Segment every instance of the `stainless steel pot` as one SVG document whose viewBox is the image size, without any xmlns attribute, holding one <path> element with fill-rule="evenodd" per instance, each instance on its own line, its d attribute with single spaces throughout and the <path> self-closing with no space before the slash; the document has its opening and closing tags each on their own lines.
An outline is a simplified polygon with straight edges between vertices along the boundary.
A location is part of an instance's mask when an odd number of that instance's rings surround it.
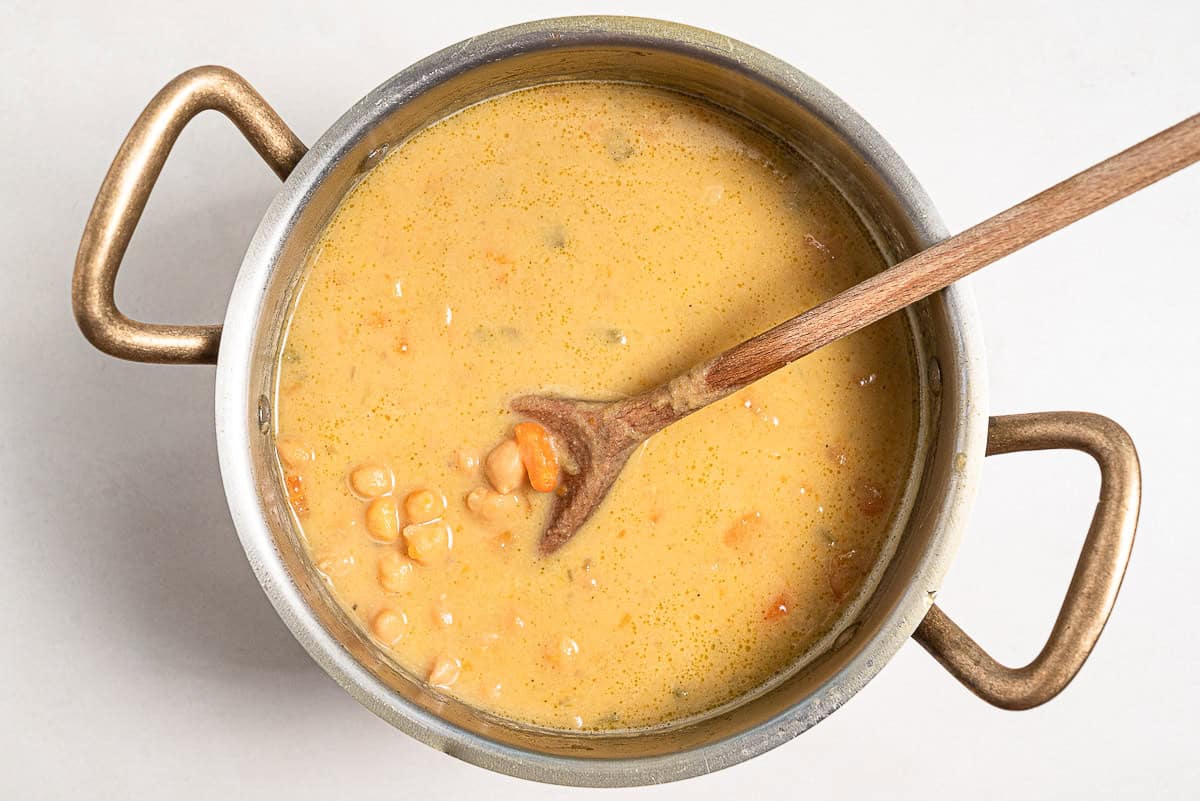
<svg viewBox="0 0 1200 801">
<path fill-rule="evenodd" d="M 469 707 L 430 689 L 392 664 L 343 614 L 310 564 L 294 530 L 274 464 L 271 429 L 274 365 L 287 309 L 310 246 L 344 194 L 386 149 L 462 107 L 517 88 L 565 80 L 618 80 L 665 87 L 706 98 L 758 124 L 799 149 L 823 170 L 852 203 L 889 260 L 899 261 L 948 235 L 927 196 L 886 142 L 840 99 L 794 67 L 727 37 L 685 26 L 633 18 L 581 17 L 532 22 L 486 34 L 442 51 L 399 73 L 356 104 L 307 151 L 270 107 L 236 74 L 217 66 L 194 69 L 173 80 L 152 100 L 127 137 L 100 191 L 80 246 L 73 289 L 76 317 L 84 333 L 98 348 L 121 358 L 160 363 L 218 363 L 216 421 L 221 468 L 232 516 L 252 567 L 282 619 L 317 662 L 354 697 L 382 718 L 437 749 L 490 769 L 531 779 L 575 785 L 616 786 L 670 781 L 720 769 L 764 752 L 807 730 L 855 694 L 912 635 L 971 690 L 997 706 L 1028 709 L 1058 694 L 1081 667 L 1109 615 L 1131 550 L 1140 499 L 1140 473 L 1134 446 L 1119 425 L 1096 415 L 1066 412 L 986 418 L 984 353 L 971 297 L 964 287 L 955 286 L 910 309 L 924 388 L 920 461 L 911 483 L 910 506 L 892 556 L 878 567 L 873 586 L 822 653 L 764 690 L 705 717 L 648 730 L 611 733 L 567 733 L 515 724 Z M 1058 620 L 1042 653 L 1029 665 L 1015 670 L 997 664 L 932 603 L 964 530 L 985 454 L 1073 447 L 1095 456 L 1101 468 L 1100 502 Z M 222 328 L 148 325 L 127 319 L 116 308 L 112 297 L 117 269 L 153 185 L 178 134 L 193 115 L 214 108 L 230 117 L 285 183 L 266 214 L 245 256 Z"/>
</svg>

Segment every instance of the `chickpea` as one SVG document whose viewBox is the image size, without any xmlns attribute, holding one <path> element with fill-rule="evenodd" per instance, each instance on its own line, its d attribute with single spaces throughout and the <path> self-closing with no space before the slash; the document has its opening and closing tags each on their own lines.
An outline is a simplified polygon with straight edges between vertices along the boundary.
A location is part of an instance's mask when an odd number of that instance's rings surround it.
<svg viewBox="0 0 1200 801">
<path fill-rule="evenodd" d="M 443 561 L 453 546 L 453 531 L 447 523 L 440 522 L 421 525 L 408 525 L 402 531 L 408 556 L 424 565 L 429 565 Z"/>
<path fill-rule="evenodd" d="M 315 460 L 315 452 L 307 443 L 295 437 L 288 436 L 277 440 L 276 449 L 280 461 L 287 470 L 299 470 Z"/>
<path fill-rule="evenodd" d="M 499 521 L 509 518 L 523 508 L 524 500 L 520 495 L 499 493 L 480 486 L 467 495 L 466 503 L 470 511 L 487 521 Z"/>
<path fill-rule="evenodd" d="M 494 488 L 501 493 L 510 493 L 520 486 L 525 476 L 525 469 L 521 459 L 519 447 L 514 440 L 506 440 L 491 451 L 487 457 L 484 466 L 485 475 Z"/>
<path fill-rule="evenodd" d="M 394 476 L 391 470 L 385 465 L 374 463 L 364 463 L 353 469 L 350 473 L 348 479 L 351 490 L 360 499 L 367 500 L 390 493 L 394 487 Z"/>
<path fill-rule="evenodd" d="M 497 494 L 484 487 L 479 487 L 468 493 L 466 500 L 466 504 L 469 510 L 477 514 L 482 514 L 485 508 L 485 504 L 489 496 Z"/>
<path fill-rule="evenodd" d="M 459 659 L 441 655 L 436 660 L 429 673 L 427 681 L 433 687 L 441 689 L 449 689 L 459 678 L 462 666 Z"/>
<path fill-rule="evenodd" d="M 381 587 L 388 593 L 400 593 L 406 585 L 414 569 L 413 563 L 396 550 L 389 550 L 380 557 L 378 565 L 378 580 Z"/>
<path fill-rule="evenodd" d="M 566 663 L 579 654 L 580 649 L 578 643 L 573 639 L 569 637 L 563 637 L 555 646 L 546 648 L 545 654 L 549 662 L 554 666 L 560 668 L 564 667 Z"/>
<path fill-rule="evenodd" d="M 856 589 L 869 566 L 864 556 L 859 553 L 857 549 L 850 549 L 845 551 L 836 551 L 831 553 L 827 565 L 827 574 L 830 589 L 835 599 L 840 602 Z"/>
<path fill-rule="evenodd" d="M 383 608 L 374 618 L 371 625 L 371 629 L 374 635 L 385 644 L 393 645 L 401 640 L 407 632 L 408 626 L 408 618 L 404 612 L 390 608 Z"/>
<path fill-rule="evenodd" d="M 444 496 L 427 489 L 411 492 L 404 501 L 406 519 L 410 524 L 422 524 L 439 520 L 445 511 L 447 504 Z"/>
<path fill-rule="evenodd" d="M 327 577 L 331 578 L 344 576 L 351 572 L 355 566 L 356 562 L 355 557 L 351 554 L 334 554 L 320 557 L 317 562 L 317 567 L 319 571 Z"/>
<path fill-rule="evenodd" d="M 398 539 L 400 532 L 400 525 L 398 504 L 395 498 L 388 496 L 374 498 L 368 505 L 365 512 L 366 528 L 371 539 L 379 543 L 388 544 L 394 543 Z"/>
<path fill-rule="evenodd" d="M 471 475 L 480 467 L 481 462 L 481 458 L 478 452 L 471 448 L 463 447 L 456 452 L 454 461 L 454 465 L 461 473 Z"/>
<path fill-rule="evenodd" d="M 446 627 L 454 624 L 454 615 L 447 602 L 446 595 L 442 594 L 433 610 L 433 619 L 436 624 Z"/>
</svg>

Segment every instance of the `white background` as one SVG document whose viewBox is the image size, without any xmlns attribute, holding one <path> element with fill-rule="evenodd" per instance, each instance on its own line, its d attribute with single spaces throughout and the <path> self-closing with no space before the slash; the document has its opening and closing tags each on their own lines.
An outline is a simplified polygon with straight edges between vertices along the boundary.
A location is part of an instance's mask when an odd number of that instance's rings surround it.
<svg viewBox="0 0 1200 801">
<path fill-rule="evenodd" d="M 356 798 L 597 798 L 605 791 L 572 791 L 493 775 L 420 746 L 359 707 L 303 653 L 268 605 L 244 559 L 227 514 L 215 460 L 212 368 L 138 366 L 103 357 L 84 342 L 70 317 L 69 279 L 84 218 L 116 147 L 146 100 L 173 75 L 192 65 L 221 62 L 242 72 L 310 144 L 354 101 L 408 63 L 472 34 L 526 19 L 592 11 L 663 17 L 717 30 L 772 52 L 828 84 L 883 133 L 922 182 L 956 231 L 1200 109 L 1200 5 L 1194 2 L 818 3 L 687 2 L 603 3 L 341 3 L 320 8 L 293 2 L 6 2 L 0 5 L 0 569 L 0 798 Z M 1000 413 L 1066 408 L 1102 411 L 1126 425 L 1140 447 L 1145 476 L 1143 521 L 1122 596 L 1093 658 L 1062 697 L 1033 712 L 999 712 L 967 693 L 911 642 L 849 705 L 795 742 L 725 772 L 665 787 L 607 792 L 607 797 L 658 799 L 1196 798 L 1200 775 L 1195 722 L 1200 713 L 1198 470 L 1197 235 L 1200 231 L 1199 166 L 985 271 L 974 281 L 989 347 L 992 411 Z M 987 647 L 1011 664 L 1030 658 L 1042 644 L 1066 586 L 1096 493 L 1096 472 L 1085 456 L 1052 454 L 990 459 L 971 531 L 938 601 Z M 183 322 L 218 321 L 243 251 L 278 183 L 225 120 L 208 114 L 186 129 L 153 196 L 123 269 L 118 299 L 134 317 Z"/>
</svg>

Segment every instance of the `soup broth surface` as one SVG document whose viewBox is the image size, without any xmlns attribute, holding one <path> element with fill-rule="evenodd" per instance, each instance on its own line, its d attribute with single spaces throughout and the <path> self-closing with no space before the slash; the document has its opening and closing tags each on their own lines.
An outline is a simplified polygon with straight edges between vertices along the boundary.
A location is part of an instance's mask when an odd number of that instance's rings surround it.
<svg viewBox="0 0 1200 801">
<path fill-rule="evenodd" d="M 552 556 L 540 557 L 537 545 L 552 493 L 536 491 L 521 471 L 511 487 L 515 396 L 545 391 L 603 399 L 639 393 L 879 271 L 885 264 L 848 204 L 807 161 L 736 117 L 681 95 L 623 84 L 573 83 L 524 90 L 469 107 L 395 148 L 348 193 L 312 250 L 280 353 L 275 416 L 282 477 L 308 550 L 339 602 L 399 665 L 440 690 L 508 718 L 564 729 L 610 729 L 653 725 L 704 712 L 755 689 L 805 656 L 832 628 L 887 548 L 888 533 L 902 503 L 914 452 L 917 394 L 907 321 L 898 315 L 836 343 L 657 434 L 633 456 L 602 507 L 573 540 Z"/>
</svg>

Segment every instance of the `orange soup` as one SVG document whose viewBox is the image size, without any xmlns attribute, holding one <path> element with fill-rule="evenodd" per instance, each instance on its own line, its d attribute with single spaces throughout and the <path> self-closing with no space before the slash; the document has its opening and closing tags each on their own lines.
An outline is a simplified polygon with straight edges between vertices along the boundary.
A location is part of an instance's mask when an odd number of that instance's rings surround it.
<svg viewBox="0 0 1200 801">
<path fill-rule="evenodd" d="M 281 473 L 311 557 L 345 608 L 395 661 L 434 688 L 509 718 L 556 728 L 595 729 L 642 727 L 703 713 L 754 690 L 820 648 L 878 560 L 888 555 L 892 524 L 903 504 L 914 452 L 917 394 L 909 327 L 899 315 L 836 343 L 657 434 L 633 456 L 603 505 L 574 539 L 550 557 L 539 556 L 538 541 L 560 469 L 554 439 L 507 410 L 511 398 L 534 391 L 605 399 L 642 392 L 884 268 L 884 261 L 847 203 L 809 162 L 738 118 L 682 95 L 623 84 L 571 83 L 519 91 L 467 108 L 394 148 L 345 198 L 311 253 L 279 358 L 276 420 Z"/>
</svg>

